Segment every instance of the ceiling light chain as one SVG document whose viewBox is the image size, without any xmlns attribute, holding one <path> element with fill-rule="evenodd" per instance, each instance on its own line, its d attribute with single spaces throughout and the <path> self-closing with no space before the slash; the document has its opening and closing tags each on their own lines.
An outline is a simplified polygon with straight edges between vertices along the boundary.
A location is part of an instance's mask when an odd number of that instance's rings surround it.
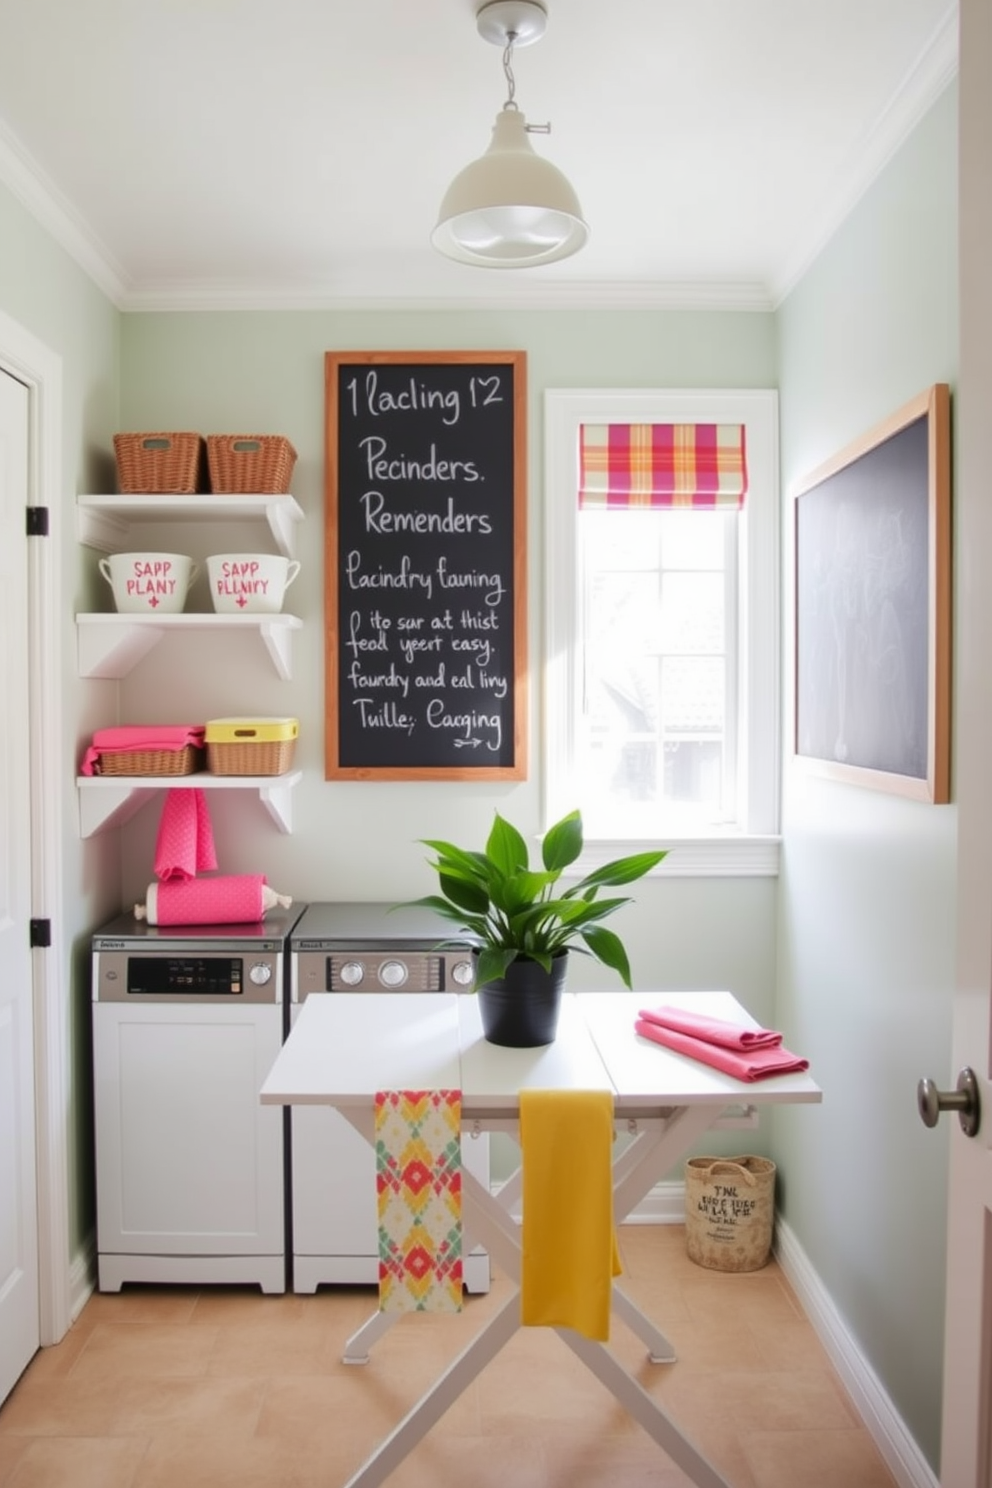
<svg viewBox="0 0 992 1488">
<path fill-rule="evenodd" d="M 510 32 L 504 52 L 502 61 L 504 73 L 507 81 L 508 95 L 503 108 L 519 111 L 519 106 L 515 101 L 515 80 L 512 68 L 512 55 L 517 36 L 516 32 Z M 539 124 L 528 124 L 525 120 L 524 127 L 527 133 L 534 133 L 550 135 L 551 131 L 551 123 Z"/>
</svg>

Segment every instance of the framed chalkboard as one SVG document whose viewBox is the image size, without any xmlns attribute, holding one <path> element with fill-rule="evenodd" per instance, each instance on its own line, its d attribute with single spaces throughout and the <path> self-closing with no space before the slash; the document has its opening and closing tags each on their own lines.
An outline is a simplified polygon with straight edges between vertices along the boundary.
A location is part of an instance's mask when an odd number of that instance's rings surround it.
<svg viewBox="0 0 992 1488">
<path fill-rule="evenodd" d="M 325 778 L 354 780 L 521 779 L 526 775 L 527 711 L 526 514 L 526 358 L 524 352 L 358 352 L 326 353 Z"/>
<path fill-rule="evenodd" d="M 795 756 L 803 765 L 821 774 L 939 805 L 949 800 L 950 630 L 950 451 L 948 387 L 939 383 L 920 395 L 801 482 L 795 495 Z"/>
</svg>

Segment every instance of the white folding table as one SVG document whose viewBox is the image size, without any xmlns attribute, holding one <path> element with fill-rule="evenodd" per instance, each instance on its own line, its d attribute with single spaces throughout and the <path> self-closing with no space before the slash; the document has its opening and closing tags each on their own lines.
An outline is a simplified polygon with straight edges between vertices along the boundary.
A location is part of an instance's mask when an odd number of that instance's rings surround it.
<svg viewBox="0 0 992 1488">
<path fill-rule="evenodd" d="M 374 1144 L 374 1093 L 384 1089 L 461 1089 L 463 1131 L 517 1131 L 521 1089 L 611 1090 L 616 1124 L 631 1140 L 618 1146 L 613 1171 L 615 1222 L 620 1224 L 651 1189 L 729 1109 L 820 1100 L 821 1092 L 809 1074 L 797 1073 L 746 1084 L 635 1035 L 637 1009 L 664 1001 L 754 1028 L 755 1022 L 729 992 L 655 994 L 612 992 L 565 994 L 556 1042 L 536 1049 L 505 1049 L 484 1040 L 476 996 L 448 994 L 334 994 L 309 996 L 261 1091 L 264 1104 L 330 1104 Z M 520 1327 L 520 1228 L 512 1213 L 520 1192 L 520 1171 L 494 1195 L 463 1169 L 464 1248 L 481 1243 L 516 1286 L 514 1292 L 344 1488 L 377 1488 Z M 725 1480 L 606 1347 L 564 1327 L 554 1330 L 699 1488 L 729 1488 Z M 614 1282 L 613 1311 L 647 1346 L 652 1363 L 673 1362 L 675 1354 L 668 1340 Z M 397 1315 L 378 1312 L 346 1344 L 345 1361 L 366 1363 L 370 1346 L 389 1329 Z"/>
</svg>

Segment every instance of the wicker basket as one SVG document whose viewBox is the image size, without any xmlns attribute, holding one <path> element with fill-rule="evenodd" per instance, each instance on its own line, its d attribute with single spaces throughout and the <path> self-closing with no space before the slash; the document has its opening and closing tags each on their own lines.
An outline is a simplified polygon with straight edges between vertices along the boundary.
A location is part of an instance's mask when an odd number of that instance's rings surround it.
<svg viewBox="0 0 992 1488">
<path fill-rule="evenodd" d="M 120 433 L 113 436 L 120 488 L 123 494 L 193 494 L 207 490 L 207 468 L 205 439 L 197 433 L 183 432 L 161 432 L 157 433 Z"/>
<path fill-rule="evenodd" d="M 288 771 L 292 764 L 295 747 L 295 739 L 263 742 L 231 743 L 208 743 L 207 748 L 208 769 L 215 775 L 233 776 L 237 775 L 256 776 L 280 775 Z"/>
<path fill-rule="evenodd" d="M 95 772 L 105 776 L 182 776 L 192 774 L 204 768 L 204 750 L 188 744 L 180 750 L 161 749 L 157 750 L 112 751 L 102 752 Z"/>
<path fill-rule="evenodd" d="M 290 441 L 283 436 L 249 435 L 207 435 L 208 464 L 212 490 L 216 493 L 288 493 L 297 455 Z"/>
<path fill-rule="evenodd" d="M 706 1268 L 728 1272 L 746 1272 L 761 1269 L 769 1259 L 772 1239 L 776 1166 L 771 1160 L 756 1156 L 738 1156 L 727 1159 L 703 1156 L 689 1159 L 685 1166 L 685 1209 L 687 1254 L 690 1260 Z"/>
</svg>

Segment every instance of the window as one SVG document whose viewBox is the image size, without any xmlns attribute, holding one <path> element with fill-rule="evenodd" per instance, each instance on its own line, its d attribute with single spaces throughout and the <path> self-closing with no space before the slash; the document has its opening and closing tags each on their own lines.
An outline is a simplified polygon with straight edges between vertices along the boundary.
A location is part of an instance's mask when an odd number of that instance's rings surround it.
<svg viewBox="0 0 992 1488">
<path fill-rule="evenodd" d="M 646 839 L 680 846 L 661 868 L 680 873 L 766 873 L 776 871 L 779 742 L 777 394 L 770 391 L 553 391 L 546 392 L 547 648 L 545 700 L 545 807 L 549 822 L 577 804 L 582 809 L 587 843 L 595 855 L 612 857 L 618 844 Z M 580 441 L 593 425 L 741 425 L 749 475 L 742 509 L 580 505 Z"/>
</svg>

